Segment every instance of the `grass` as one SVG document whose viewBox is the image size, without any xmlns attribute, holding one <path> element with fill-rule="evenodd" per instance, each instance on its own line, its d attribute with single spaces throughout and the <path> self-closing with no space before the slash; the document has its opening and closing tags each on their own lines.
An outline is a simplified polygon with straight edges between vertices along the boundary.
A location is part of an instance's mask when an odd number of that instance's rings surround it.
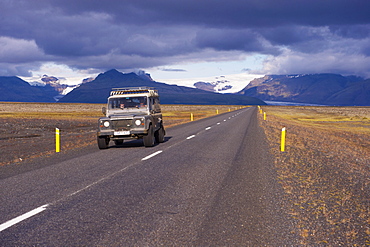
<svg viewBox="0 0 370 247">
<path fill-rule="evenodd" d="M 80 119 L 87 118 L 97 118 L 103 115 L 102 114 L 101 108 L 105 105 L 101 104 L 84 104 L 62 103 L 22 103 L 4 102 L 0 102 L 0 118 L 22 118 L 63 119 L 69 119 L 76 118 Z"/>
<path fill-rule="evenodd" d="M 293 107 L 287 106 L 283 107 L 268 106 L 264 108 L 267 114 L 282 118 L 296 123 L 302 125 L 316 128 L 325 129 L 354 132 L 370 132 L 370 107 Z"/>
</svg>

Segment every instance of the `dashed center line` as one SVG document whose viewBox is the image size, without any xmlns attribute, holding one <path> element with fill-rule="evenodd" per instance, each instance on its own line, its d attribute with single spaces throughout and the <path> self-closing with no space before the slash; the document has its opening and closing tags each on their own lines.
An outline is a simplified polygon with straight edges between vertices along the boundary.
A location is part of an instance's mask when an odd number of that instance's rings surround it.
<svg viewBox="0 0 370 247">
<path fill-rule="evenodd" d="M 37 214 L 42 212 L 42 211 L 46 210 L 46 208 L 50 205 L 48 204 L 41 206 L 26 213 L 15 218 L 4 223 L 0 225 L 0 232 L 16 224 L 33 216 Z"/>
<path fill-rule="evenodd" d="M 142 161 L 147 160 L 163 152 L 161 149 L 160 151 L 158 151 L 143 158 L 142 157 Z"/>
<path fill-rule="evenodd" d="M 187 140 L 191 139 L 195 137 L 195 135 L 192 135 L 186 138 Z"/>
<path fill-rule="evenodd" d="M 211 129 L 211 127 L 207 127 L 207 128 L 204 129 L 207 130 Z"/>
</svg>

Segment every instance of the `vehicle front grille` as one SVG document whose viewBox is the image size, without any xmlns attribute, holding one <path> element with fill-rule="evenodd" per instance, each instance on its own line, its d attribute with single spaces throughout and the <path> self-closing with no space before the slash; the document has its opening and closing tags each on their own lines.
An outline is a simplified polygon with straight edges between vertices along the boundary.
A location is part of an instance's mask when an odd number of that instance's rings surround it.
<svg viewBox="0 0 370 247">
<path fill-rule="evenodd" d="M 112 122 L 114 130 L 118 131 L 121 130 L 130 130 L 133 124 L 133 120 L 131 119 L 125 119 L 121 120 L 113 120 Z"/>
</svg>

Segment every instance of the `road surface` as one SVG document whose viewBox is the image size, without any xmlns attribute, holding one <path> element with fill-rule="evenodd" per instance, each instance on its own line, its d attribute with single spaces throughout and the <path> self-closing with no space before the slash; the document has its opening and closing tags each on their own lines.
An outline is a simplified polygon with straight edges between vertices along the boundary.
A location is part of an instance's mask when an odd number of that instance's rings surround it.
<svg viewBox="0 0 370 247">
<path fill-rule="evenodd" d="M 106 150 L 98 150 L 97 146 L 87 148 L 79 152 L 65 154 L 61 153 L 36 160 L 22 167 L 0 168 L 0 191 L 1 195 L 0 222 L 0 246 L 207 246 L 269 246 L 295 245 L 294 224 L 282 208 L 282 190 L 277 180 L 269 152 L 269 148 L 262 130 L 258 125 L 256 108 L 252 107 L 193 122 L 168 129 L 165 142 L 150 148 L 145 148 L 140 141 L 127 142 L 122 146 L 112 146 Z"/>
</svg>

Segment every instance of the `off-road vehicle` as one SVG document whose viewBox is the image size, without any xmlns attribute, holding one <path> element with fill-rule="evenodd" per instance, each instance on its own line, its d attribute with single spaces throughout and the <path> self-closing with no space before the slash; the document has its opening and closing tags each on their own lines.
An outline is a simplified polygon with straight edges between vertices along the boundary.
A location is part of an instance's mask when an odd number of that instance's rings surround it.
<svg viewBox="0 0 370 247">
<path fill-rule="evenodd" d="M 137 139 L 143 139 L 144 147 L 150 147 L 154 146 L 155 142 L 159 143 L 164 142 L 165 130 L 163 126 L 162 115 L 160 105 L 158 92 L 156 89 L 147 87 L 137 87 L 135 88 L 113 88 L 108 99 L 107 106 L 102 108 L 102 112 L 106 116 L 99 119 L 98 122 L 97 141 L 99 149 L 105 149 L 109 147 L 109 143 L 112 139 L 116 145 L 121 145 L 124 140 Z"/>
</svg>

